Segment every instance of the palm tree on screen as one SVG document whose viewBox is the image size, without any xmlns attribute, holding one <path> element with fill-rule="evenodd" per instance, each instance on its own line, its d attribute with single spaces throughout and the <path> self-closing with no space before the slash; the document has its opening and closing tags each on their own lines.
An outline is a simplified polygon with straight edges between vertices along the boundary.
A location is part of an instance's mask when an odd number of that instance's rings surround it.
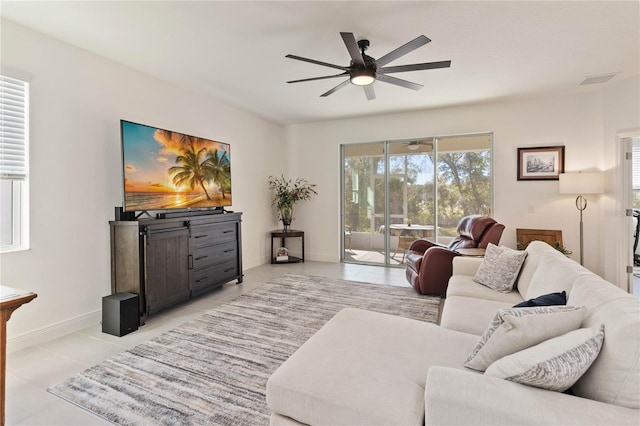
<svg viewBox="0 0 640 426">
<path fill-rule="evenodd" d="M 226 198 L 225 192 L 228 188 L 230 192 L 230 162 L 228 154 L 226 151 L 221 151 L 220 156 L 217 149 L 214 151 L 208 151 L 207 157 L 205 161 L 208 175 L 206 175 L 219 186 L 222 194 L 222 199 Z"/>
<path fill-rule="evenodd" d="M 175 161 L 180 166 L 175 166 L 168 169 L 168 174 L 173 175 L 173 184 L 179 186 L 188 185 L 192 191 L 198 183 L 201 186 L 208 200 L 212 200 L 206 189 L 205 185 L 211 178 L 211 172 L 209 164 L 203 157 L 207 156 L 207 152 L 206 148 L 202 148 L 196 152 L 192 143 L 186 148 L 181 150 L 182 155 L 178 156 Z"/>
</svg>

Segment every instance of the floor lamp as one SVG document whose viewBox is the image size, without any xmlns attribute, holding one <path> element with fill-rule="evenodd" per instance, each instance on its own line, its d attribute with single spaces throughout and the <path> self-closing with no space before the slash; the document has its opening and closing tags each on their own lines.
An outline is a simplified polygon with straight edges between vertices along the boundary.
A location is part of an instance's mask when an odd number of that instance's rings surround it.
<svg viewBox="0 0 640 426">
<path fill-rule="evenodd" d="M 559 192 L 562 194 L 579 194 L 575 200 L 576 207 L 579 211 L 580 223 L 579 221 L 580 231 L 580 264 L 584 265 L 583 232 L 583 212 L 587 206 L 587 199 L 583 196 L 586 194 L 599 194 L 603 192 L 604 186 L 603 174 L 600 172 L 581 172 L 579 173 L 564 173 L 559 175 Z"/>
</svg>

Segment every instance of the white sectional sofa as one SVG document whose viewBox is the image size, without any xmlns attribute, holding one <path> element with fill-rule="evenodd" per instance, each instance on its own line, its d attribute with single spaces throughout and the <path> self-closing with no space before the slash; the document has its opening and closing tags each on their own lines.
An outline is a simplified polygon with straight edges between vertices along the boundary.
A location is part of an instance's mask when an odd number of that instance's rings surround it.
<svg viewBox="0 0 640 426">
<path fill-rule="evenodd" d="M 528 254 L 517 281 L 517 289 L 510 293 L 499 293 L 477 283 L 472 279 L 483 260 L 478 258 L 456 257 L 439 326 L 419 321 L 356 309 L 346 309 L 340 312 L 302 346 L 272 375 L 267 384 L 267 402 L 272 412 L 271 425 L 327 424 L 336 425 L 419 425 L 580 424 L 598 424 L 603 425 L 640 424 L 640 300 L 590 272 L 544 243 L 532 242 L 527 249 Z M 567 292 L 567 306 L 584 306 L 581 328 L 597 328 L 604 324 L 604 343 L 595 361 L 567 393 L 546 390 L 487 375 L 463 366 L 498 310 L 541 295 L 561 291 Z"/>
</svg>

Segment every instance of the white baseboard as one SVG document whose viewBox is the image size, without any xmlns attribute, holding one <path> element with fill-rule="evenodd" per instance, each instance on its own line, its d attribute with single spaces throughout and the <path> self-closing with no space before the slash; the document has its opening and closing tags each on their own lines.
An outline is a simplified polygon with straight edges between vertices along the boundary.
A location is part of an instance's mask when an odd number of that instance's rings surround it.
<svg viewBox="0 0 640 426">
<path fill-rule="evenodd" d="M 41 344 L 48 341 L 80 330 L 101 322 L 102 310 L 98 310 L 53 324 L 42 328 L 32 332 L 28 332 L 18 336 L 7 338 L 7 352 L 10 353 L 23 349 L 30 346 Z"/>
</svg>

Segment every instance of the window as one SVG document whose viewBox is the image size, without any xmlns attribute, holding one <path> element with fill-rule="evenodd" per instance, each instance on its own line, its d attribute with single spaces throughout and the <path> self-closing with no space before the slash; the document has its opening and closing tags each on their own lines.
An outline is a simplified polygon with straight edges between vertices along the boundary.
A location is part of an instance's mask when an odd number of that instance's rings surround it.
<svg viewBox="0 0 640 426">
<path fill-rule="evenodd" d="M 28 249 L 28 82 L 12 78 L 4 75 L 0 75 L 0 252 L 6 252 Z"/>
<path fill-rule="evenodd" d="M 342 183 L 344 191 L 342 203 L 342 215 L 345 227 L 351 231 L 345 237 L 349 244 L 343 244 L 342 259 L 346 262 L 398 265 L 403 265 L 406 250 L 412 241 L 418 238 L 427 238 L 446 245 L 455 237 L 457 225 L 462 218 L 471 214 L 492 215 L 492 135 L 487 133 L 358 144 L 342 145 L 343 171 Z"/>
</svg>

